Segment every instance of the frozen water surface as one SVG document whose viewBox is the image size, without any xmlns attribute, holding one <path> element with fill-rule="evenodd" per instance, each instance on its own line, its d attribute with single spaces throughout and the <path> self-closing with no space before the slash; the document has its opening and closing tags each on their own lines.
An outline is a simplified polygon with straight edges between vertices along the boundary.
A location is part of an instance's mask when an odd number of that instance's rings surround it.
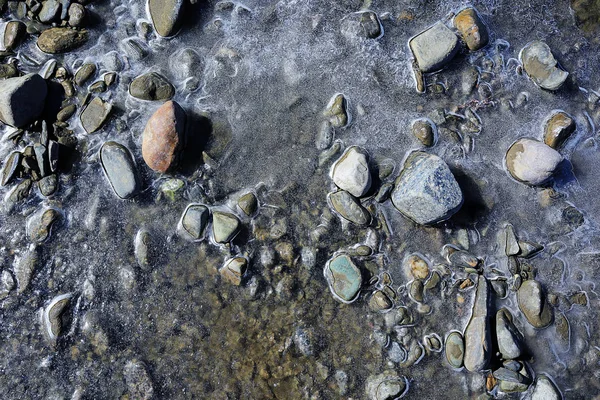
<svg viewBox="0 0 600 400">
<path fill-rule="evenodd" d="M 452 369 L 431 338 L 444 338 L 453 330 L 463 332 L 470 318 L 478 272 L 450 265 L 442 248 L 449 243 L 482 259 L 478 270 L 491 281 L 506 280 L 506 298 L 493 292 L 488 314 L 494 327 L 496 310 L 507 306 L 525 343 L 522 357 L 532 374 L 548 374 L 567 400 L 600 397 L 600 382 L 597 369 L 600 346 L 597 284 L 600 280 L 598 123 L 600 114 L 598 30 L 580 30 L 570 2 L 452 1 L 201 1 L 187 8 L 181 32 L 168 40 L 155 35 L 144 1 L 99 1 L 89 3 L 89 40 L 82 48 L 54 58 L 71 72 L 91 61 L 99 67 L 86 87 L 110 72 L 118 72 L 117 83 L 98 96 L 114 105 L 108 120 L 98 133 L 85 134 L 77 115 L 68 121 L 78 140 L 75 155 L 58 174 L 59 190 L 47 199 L 34 187 L 26 199 L 11 206 L 7 196 L 20 179 L 0 188 L 0 281 L 10 289 L 0 303 L 0 392 L 3 399 L 209 398 L 214 399 L 367 399 L 388 389 L 368 392 L 376 376 L 395 376 L 407 385 L 405 399 L 521 398 L 525 394 L 500 391 L 488 374 L 502 366 L 492 332 L 492 364 L 482 373 Z M 342 221 L 327 203 L 327 194 L 335 189 L 328 171 L 347 146 L 358 145 L 370 154 L 373 196 L 383 183 L 393 183 L 410 151 L 424 148 L 411 133 L 411 122 L 425 117 L 437 124 L 437 143 L 424 151 L 438 155 L 449 165 L 463 191 L 464 205 L 451 219 L 431 227 L 418 226 L 395 210 L 390 201 L 378 203 L 371 196 L 361 200 L 374 218 L 368 228 Z M 146 122 L 162 103 L 137 100 L 128 94 L 131 79 L 150 71 L 160 73 L 176 87 L 175 100 L 187 111 L 189 136 L 182 165 L 170 175 L 155 174 L 142 160 L 141 135 Z M 462 51 L 442 71 L 426 75 L 427 93 L 416 92 L 408 40 L 441 19 L 451 27 L 451 14 L 474 5 L 490 31 L 489 45 L 475 52 Z M 504 155 L 512 143 L 523 136 L 542 140 L 546 116 L 560 108 L 576 121 L 576 130 L 560 150 L 566 160 L 546 187 L 529 187 L 512 179 L 504 167 Z M 178 222 L 190 202 L 237 214 L 242 229 L 230 245 L 215 244 L 210 225 L 201 242 L 189 242 L 177 234 Z M 99 147 L 109 139 L 129 147 L 142 177 L 142 193 L 130 201 L 115 196 L 99 162 Z M 532 40 L 544 40 L 570 78 L 555 92 L 539 89 L 520 68 L 519 51 Z M 342 305 L 331 293 L 322 271 L 328 260 L 337 253 L 349 253 L 363 274 L 362 294 L 354 303 Z M 548 328 L 535 330 L 518 307 L 514 281 L 533 278 L 542 284 L 555 317 Z M 513 226 L 518 238 L 545 246 L 534 258 L 521 259 L 521 276 L 510 273 L 503 235 L 506 223 Z M 407 259 L 417 252 L 442 279 L 417 303 Z M 350 116 L 347 126 L 333 127 L 321 151 L 316 144 L 332 96 L 342 93 Z M 49 207 L 62 211 L 46 242 L 33 244 L 27 221 Z M 50 56 L 39 51 L 32 35 L 17 50 L 18 70 L 38 73 Z M 239 287 L 227 282 L 218 271 L 227 260 L 240 254 L 250 261 Z M 53 343 L 45 334 L 54 298 L 71 293 L 69 304 L 59 316 L 62 334 Z M 18 142 L 8 138 L 13 128 L 3 127 L 0 154 L 3 167 L 11 151 L 33 143 L 40 133 L 27 130 Z M 365 38 L 360 22 L 364 10 L 376 12 L 384 32 L 380 38 Z M 369 305 L 373 292 L 396 294 L 389 312 L 374 311 Z M 249 217 L 237 206 L 238 198 L 250 190 L 258 197 L 258 210 Z M 34 265 L 30 283 L 21 291 L 29 260 Z M 396 166 L 389 177 L 377 178 L 386 166 Z M 73 103 L 79 105 L 87 91 L 84 86 Z"/>
</svg>

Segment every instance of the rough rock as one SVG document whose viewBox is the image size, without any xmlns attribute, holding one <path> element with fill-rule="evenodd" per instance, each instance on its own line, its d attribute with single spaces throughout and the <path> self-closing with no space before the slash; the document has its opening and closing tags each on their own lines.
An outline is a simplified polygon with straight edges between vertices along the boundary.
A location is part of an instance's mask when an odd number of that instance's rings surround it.
<svg viewBox="0 0 600 400">
<path fill-rule="evenodd" d="M 558 166 L 563 160 L 562 155 L 548 145 L 533 139 L 526 138 L 522 138 L 513 143 L 507 152 L 505 158 L 506 167 L 513 178 L 523 183 L 535 186 L 544 184 L 552 177 Z"/>
<path fill-rule="evenodd" d="M 88 39 L 88 34 L 86 30 L 76 30 L 64 27 L 57 27 L 45 30 L 38 38 L 37 44 L 40 49 L 41 50 L 46 53 L 53 54 L 65 53 L 73 50 L 83 45 Z"/>
<path fill-rule="evenodd" d="M 551 379 L 545 375 L 541 374 L 537 376 L 535 382 L 532 389 L 525 398 L 525 400 L 562 400 L 563 398 L 562 394 Z"/>
<path fill-rule="evenodd" d="M 469 50 L 474 51 L 478 50 L 487 45 L 489 38 L 487 27 L 483 22 L 474 8 L 466 8 L 459 12 L 454 19 L 454 25 L 460 34 L 463 40 L 469 49 Z"/>
<path fill-rule="evenodd" d="M 423 145 L 428 147 L 432 146 L 435 142 L 436 133 L 436 128 L 434 123 L 430 120 L 425 118 L 421 118 L 414 121 L 411 126 L 411 130 L 414 137 L 418 139 Z"/>
<path fill-rule="evenodd" d="M 179 225 L 180 230 L 186 238 L 196 241 L 201 240 L 204 236 L 204 232 L 208 224 L 209 217 L 210 213 L 208 208 L 201 204 L 189 204 L 182 215 Z"/>
<path fill-rule="evenodd" d="M 464 339 L 465 337 L 465 351 L 464 364 L 467 370 L 474 372 L 480 371 L 488 367 L 492 354 L 491 331 L 489 312 L 489 304 L 490 300 L 489 291 L 489 286 L 487 280 L 484 276 L 479 276 L 478 279 L 475 299 L 473 305 L 471 318 L 465 330 Z"/>
<path fill-rule="evenodd" d="M 27 126 L 38 118 L 43 112 L 46 98 L 48 90 L 46 82 L 39 74 L 29 74 L 21 77 L 10 78 L 0 81 L 0 120 L 6 124 L 20 128 Z"/>
<path fill-rule="evenodd" d="M 433 224 L 448 219 L 459 210 L 463 202 L 462 192 L 454 176 L 445 162 L 440 157 L 423 152 L 414 152 L 407 159 L 403 169 L 396 181 L 391 197 L 393 205 L 403 214 L 418 224 Z"/>
<path fill-rule="evenodd" d="M 431 72 L 440 69 L 452 59 L 457 53 L 459 48 L 458 43 L 458 37 L 446 25 L 441 22 L 437 23 L 414 37 L 409 41 L 409 45 L 418 65 L 419 69 L 424 72 Z"/>
<path fill-rule="evenodd" d="M 179 161 L 185 138 L 186 113 L 175 101 L 168 101 L 161 106 L 152 116 L 148 121 L 142 135 L 142 155 L 144 160 L 149 167 L 156 172 L 164 173 L 174 169 Z"/>
<path fill-rule="evenodd" d="M 242 279 L 247 269 L 248 263 L 247 259 L 243 257 L 234 257 L 226 262 L 219 270 L 221 277 L 226 281 L 234 285 L 238 286 L 242 283 Z"/>
</svg>

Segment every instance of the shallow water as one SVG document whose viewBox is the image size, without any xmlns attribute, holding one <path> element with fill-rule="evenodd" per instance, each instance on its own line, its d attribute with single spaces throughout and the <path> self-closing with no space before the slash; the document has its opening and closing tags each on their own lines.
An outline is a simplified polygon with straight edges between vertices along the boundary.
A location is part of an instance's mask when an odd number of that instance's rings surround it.
<svg viewBox="0 0 600 400">
<path fill-rule="evenodd" d="M 223 11 L 214 0 L 194 5 L 181 32 L 171 40 L 137 34 L 143 22 L 150 23 L 143 1 L 100 1 L 88 7 L 98 15 L 87 46 L 64 56 L 63 64 L 73 70 L 86 61 L 97 62 L 100 74 L 115 69 L 108 54 L 115 51 L 122 63 L 117 86 L 100 96 L 114 103 L 113 113 L 101 132 L 87 135 L 75 117 L 70 124 L 78 138 L 78 156 L 70 170 L 60 174 L 60 191 L 49 200 L 34 192 L 13 210 L 0 211 L 0 270 L 12 271 L 30 246 L 25 224 L 31 214 L 48 205 L 61 209 L 65 216 L 46 242 L 38 246 L 39 260 L 30 287 L 19 295 L 13 290 L 0 306 L 0 391 L 5 399 L 40 398 L 136 398 L 126 376 L 128 362 L 141 362 L 155 398 L 267 399 L 364 399 L 367 378 L 390 369 L 409 379 L 408 399 L 466 399 L 485 393 L 485 375 L 450 369 L 442 352 L 427 354 L 416 364 L 406 368 L 390 360 L 389 350 L 376 342 L 377 332 L 386 331 L 395 342 L 405 334 L 418 341 L 432 332 L 443 338 L 452 330 L 463 331 L 469 319 L 475 290 L 456 288 L 469 275 L 453 267 L 445 278 L 447 289 L 425 295 L 432 313 L 422 315 L 407 294 L 403 260 L 412 253 L 422 254 L 432 266 L 447 263 L 440 253 L 445 244 L 459 245 L 485 260 L 485 275 L 492 278 L 494 266 L 510 278 L 497 237 L 507 222 L 514 226 L 519 238 L 544 244 L 544 251 L 530 261 L 547 293 L 567 296 L 584 291 L 588 305 L 557 305 L 554 315 L 563 314 L 570 324 L 570 338 L 560 341 L 554 324 L 543 330 L 534 330 L 519 311 L 514 291 L 495 305 L 510 308 L 526 342 L 533 371 L 550 375 L 567 399 L 590 399 L 600 395 L 600 383 L 597 371 L 599 347 L 596 282 L 600 279 L 598 144 L 598 45 L 580 31 L 568 3 L 479 1 L 475 3 L 491 33 L 490 44 L 478 52 L 458 55 L 445 70 L 427 77 L 428 84 L 442 83 L 446 92 L 419 94 L 415 91 L 407 40 L 449 13 L 459 11 L 467 2 L 397 1 L 248 1 Z M 409 131 L 413 119 L 427 117 L 437 122 L 440 109 L 463 114 L 468 104 L 481 118 L 482 132 L 457 138 L 440 129 L 437 144 L 427 151 L 441 156 L 453 170 L 465 195 L 465 204 L 455 217 L 434 227 L 420 227 L 403 217 L 389 201 L 376 206 L 378 241 L 375 256 L 356 258 L 366 277 L 388 271 L 400 296 L 395 306 L 407 306 L 415 320 L 406 330 L 394 329 L 393 312 L 382 314 L 370 310 L 368 281 L 358 301 L 345 306 L 334 299 L 323 276 L 323 265 L 336 252 L 364 242 L 368 230 L 343 223 L 329 208 L 325 196 L 335 188 L 328 173 L 341 151 L 321 166 L 315 140 L 327 103 L 338 92 L 347 97 L 353 122 L 334 133 L 344 146 L 363 146 L 375 161 L 389 157 L 396 165 L 390 183 L 401 169 L 406 155 L 420 146 Z M 126 92 L 131 79 L 148 70 L 160 72 L 178 88 L 175 98 L 193 119 L 194 138 L 186 149 L 186 163 L 174 176 L 185 181 L 185 189 L 173 199 L 158 194 L 166 179 L 147 168 L 141 156 L 141 131 L 159 104 L 134 99 Z M 545 116 L 559 108 L 574 116 L 578 128 L 561 152 L 568 161 L 554 181 L 552 199 L 548 188 L 533 188 L 514 181 L 503 168 L 505 150 L 520 136 L 542 138 Z M 238 196 L 248 190 L 256 190 L 261 208 L 254 218 L 242 218 L 243 230 L 231 246 L 189 242 L 176 235 L 177 223 L 189 202 L 235 208 Z M 118 140 L 131 150 L 143 176 L 144 192 L 133 200 L 120 200 L 111 190 L 98 159 L 98 149 L 107 140 Z M 534 39 L 546 40 L 563 68 L 572 75 L 558 92 L 543 91 L 517 70 L 519 49 Z M 73 293 L 68 322 L 56 346 L 49 345 L 39 321 L 39 310 L 57 295 Z M 346 30 L 354 13 L 363 8 L 374 10 L 381 19 L 385 34 L 379 39 L 363 39 Z M 248 257 L 251 264 L 240 288 L 224 282 L 217 272 L 226 258 L 240 253 Z M 466 95 L 461 88 L 462 73 L 473 65 L 481 69 L 479 85 L 489 84 L 493 97 L 484 101 L 476 89 Z M 134 236 L 143 227 L 151 234 L 151 268 L 139 268 L 134 255 Z M 18 64 L 23 72 L 37 72 L 48 58 L 31 39 L 19 49 L 41 65 Z M 123 41 L 134 36 L 149 52 L 142 60 L 127 54 Z M 194 49 L 201 61 L 186 72 L 176 55 L 184 48 Z M 582 226 L 568 226 L 562 212 L 572 205 L 585 216 Z M 4 138 L 0 143 L 1 160 L 16 146 Z M 198 162 L 204 149 L 216 165 Z M 320 223 L 327 229 L 318 239 L 311 235 Z M 197 79 L 198 90 L 186 90 L 189 78 Z M 498 394 L 496 398 L 519 398 L 518 394 Z M 2 199 L 11 187 L 0 188 Z M 452 128 L 452 120 L 437 125 Z"/>
</svg>

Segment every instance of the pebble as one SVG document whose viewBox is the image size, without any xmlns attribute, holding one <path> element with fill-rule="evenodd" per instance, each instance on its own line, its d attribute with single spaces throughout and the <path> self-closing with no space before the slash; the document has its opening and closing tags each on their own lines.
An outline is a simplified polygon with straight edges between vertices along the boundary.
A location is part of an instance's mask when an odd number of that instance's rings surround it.
<svg viewBox="0 0 600 400">
<path fill-rule="evenodd" d="M 548 145 L 533 139 L 523 138 L 516 141 L 509 149 L 506 154 L 505 161 L 508 170 L 512 177 L 521 182 L 529 185 L 536 186 L 541 185 L 549 181 L 563 159 L 562 155 Z"/>
<path fill-rule="evenodd" d="M 170 37 L 176 35 L 182 26 L 185 6 L 185 0 L 148 0 L 148 8 L 152 22 L 157 33 L 163 37 Z"/>
<path fill-rule="evenodd" d="M 134 240 L 134 255 L 137 262 L 140 268 L 147 270 L 150 265 L 150 252 L 151 236 L 148 230 L 141 228 L 136 234 Z"/>
<path fill-rule="evenodd" d="M 339 188 L 348 192 L 355 197 L 359 198 L 365 195 L 369 190 L 371 186 L 372 179 L 368 161 L 368 153 L 363 149 L 356 146 L 352 146 L 346 150 L 340 158 L 332 165 L 331 176 L 334 182 Z"/>
<path fill-rule="evenodd" d="M 576 125 L 574 120 L 568 113 L 561 111 L 556 111 L 550 115 L 545 124 L 544 129 L 544 143 L 554 149 L 559 149 L 562 145 L 576 129 Z"/>
<path fill-rule="evenodd" d="M 74 77 L 74 81 L 78 86 L 82 87 L 95 73 L 97 69 L 96 64 L 92 63 L 85 63 L 76 72 Z"/>
<path fill-rule="evenodd" d="M 377 39 L 383 35 L 383 29 L 380 21 L 376 13 L 372 11 L 365 11 L 360 14 L 360 25 L 362 29 L 364 36 L 369 39 Z"/>
<path fill-rule="evenodd" d="M 536 255 L 542 250 L 543 250 L 543 246 L 537 243 L 529 241 L 519 241 L 518 243 L 519 247 L 519 251 L 518 256 L 527 259 L 531 258 Z"/>
<path fill-rule="evenodd" d="M 499 350 L 504 360 L 518 359 L 522 353 L 522 335 L 514 325 L 513 322 L 513 317 L 509 310 L 505 308 L 501 308 L 496 314 L 496 334 Z"/>
<path fill-rule="evenodd" d="M 76 112 L 77 108 L 75 105 L 71 104 L 66 106 L 59 111 L 57 115 L 57 120 L 63 122 L 65 122 L 69 120 L 72 116 Z"/>
<path fill-rule="evenodd" d="M 219 211 L 215 211 L 213 214 L 213 237 L 216 243 L 227 243 L 231 241 L 239 233 L 240 227 L 240 221 L 234 214 L 226 212 Z"/>
<path fill-rule="evenodd" d="M 384 312 L 389 310 L 393 307 L 393 303 L 387 295 L 383 291 L 377 290 L 371 295 L 368 303 L 369 307 L 372 311 L 379 312 Z"/>
<path fill-rule="evenodd" d="M 199 241 L 203 239 L 205 230 L 208 224 L 210 214 L 209 210 L 205 205 L 199 204 L 189 204 L 186 208 L 180 220 L 179 226 L 179 230 L 183 235 L 185 237 L 194 241 Z"/>
<path fill-rule="evenodd" d="M 72 51 L 86 43 L 88 39 L 88 32 L 85 30 L 76 30 L 64 27 L 54 27 L 46 30 L 42 32 L 37 41 L 37 45 L 43 52 L 51 54 L 58 54 Z"/>
<path fill-rule="evenodd" d="M 370 376 L 367 380 L 365 388 L 366 394 L 368 400 L 394 400 L 402 398 L 405 396 L 409 389 L 409 384 L 407 378 L 399 375 L 396 371 L 390 370 L 374 376 Z"/>
<path fill-rule="evenodd" d="M 458 369 L 462 368 L 464 360 L 465 346 L 462 334 L 460 332 L 454 331 L 449 334 L 446 339 L 445 344 L 445 353 L 446 359 L 451 366 Z"/>
<path fill-rule="evenodd" d="M 237 204 L 244 214 L 249 217 L 253 216 L 256 212 L 258 208 L 258 201 L 255 194 L 253 192 L 249 192 L 242 195 L 238 200 Z"/>
<path fill-rule="evenodd" d="M 136 166 L 130 151 L 125 146 L 113 141 L 108 141 L 103 144 L 100 151 L 100 159 L 104 172 L 116 195 L 122 199 L 128 199 L 133 197 L 138 194 L 141 185 Z"/>
<path fill-rule="evenodd" d="M 536 328 L 542 329 L 550 325 L 553 319 L 553 312 L 551 306 L 548 304 L 540 283 L 535 280 L 525 280 L 521 285 L 517 293 L 517 299 L 519 308 L 523 313 L 530 324 Z"/>
<path fill-rule="evenodd" d="M 362 276 L 360 271 L 348 256 L 344 255 L 339 255 L 329 260 L 324 267 L 324 275 L 331 291 L 335 299 L 347 304 L 351 303 L 357 299 L 362 285 Z"/>
<path fill-rule="evenodd" d="M 95 97 L 85 108 L 80 116 L 80 120 L 83 127 L 88 134 L 98 131 L 104 124 L 112 109 L 112 104 L 104 101 L 100 97 Z"/>
<path fill-rule="evenodd" d="M 204 68 L 201 56 L 193 48 L 184 48 L 177 51 L 169 58 L 169 71 L 177 80 L 181 81 L 197 75 Z"/>
<path fill-rule="evenodd" d="M 520 250 L 517 237 L 515 233 L 512 225 L 507 224 L 505 228 L 505 252 L 506 256 L 513 256 L 519 254 Z"/>
<path fill-rule="evenodd" d="M 487 28 L 480 18 L 475 8 L 466 8 L 459 12 L 454 18 L 454 26 L 457 30 L 470 51 L 476 51 L 486 46 L 489 40 L 489 36 Z"/>
<path fill-rule="evenodd" d="M 150 377 L 143 362 L 136 360 L 132 360 L 127 362 L 123 369 L 123 373 L 129 394 L 129 398 L 141 400 L 151 400 L 154 396 L 154 390 L 151 378 Z"/>
<path fill-rule="evenodd" d="M 55 345 L 57 340 L 62 333 L 63 327 L 63 315 L 67 309 L 73 296 L 69 293 L 67 294 L 60 295 L 52 299 L 52 300 L 44 310 L 42 316 L 44 331 L 46 337 L 52 345 Z"/>
<path fill-rule="evenodd" d="M 424 72 L 431 72 L 440 69 L 450 61 L 457 53 L 459 49 L 458 42 L 458 37 L 443 22 L 437 22 L 436 24 L 412 38 L 409 42 L 410 48 L 417 62 L 419 69 Z"/>
<path fill-rule="evenodd" d="M 42 3 L 42 7 L 38 15 L 39 20 L 43 23 L 48 24 L 59 17 L 60 10 L 61 6 L 60 2 L 57 0 L 46 0 Z"/>
<path fill-rule="evenodd" d="M 30 240 L 35 243 L 42 243 L 49 237 L 53 226 L 61 217 L 61 213 L 53 208 L 49 208 L 34 214 L 27 222 L 27 230 Z"/>
<path fill-rule="evenodd" d="M 543 89 L 552 90 L 557 90 L 562 86 L 568 77 L 569 73 L 563 70 L 557 65 L 557 61 L 551 51 L 550 47 L 544 41 L 534 41 L 527 44 L 521 51 L 519 57 L 527 74 L 533 81 L 537 85 Z"/>
<path fill-rule="evenodd" d="M 10 292 L 15 288 L 15 281 L 12 275 L 9 271 L 5 269 L 0 275 L 0 300 L 2 300 L 9 296 Z"/>
<path fill-rule="evenodd" d="M 490 363 L 492 352 L 491 329 L 489 311 L 490 296 L 489 295 L 489 287 L 486 277 L 479 275 L 477 283 L 477 288 L 472 310 L 472 314 L 469 322 L 465 330 L 465 351 L 464 364 L 467 370 L 473 372 L 477 372 L 486 369 Z"/>
<path fill-rule="evenodd" d="M 543 374 L 538 374 L 535 381 L 533 385 L 532 389 L 525 398 L 525 400 L 562 400 L 563 397 L 560 391 L 557 387 L 555 383 L 547 376 Z"/>
<path fill-rule="evenodd" d="M 394 205 L 402 214 L 417 223 L 422 225 L 433 224 L 448 219 L 459 210 L 463 202 L 462 192 L 454 176 L 445 162 L 437 156 L 423 152 L 413 152 L 407 159 L 403 169 L 396 181 L 391 198 Z"/>
<path fill-rule="evenodd" d="M 427 262 L 423 258 L 418 255 L 412 255 L 407 258 L 406 262 L 407 268 L 411 275 L 416 279 L 423 280 L 427 278 L 429 274 L 429 266 Z"/>
<path fill-rule="evenodd" d="M 371 215 L 368 210 L 364 208 L 356 198 L 349 193 L 343 190 L 332 193 L 329 193 L 327 197 L 328 201 L 334 210 L 343 218 L 351 222 L 360 226 L 367 226 L 371 221 Z"/>
<path fill-rule="evenodd" d="M 185 138 L 186 114 L 179 104 L 173 101 L 168 101 L 161 106 L 152 116 L 148 121 L 142 135 L 142 156 L 147 165 L 153 170 L 160 173 L 165 173 L 175 168 L 179 161 Z"/>
<path fill-rule="evenodd" d="M 11 182 L 16 176 L 22 161 L 22 153 L 18 151 L 13 151 L 7 158 L 0 173 L 0 185 L 4 186 Z"/>
<path fill-rule="evenodd" d="M 43 112 L 48 91 L 46 82 L 39 74 L 29 74 L 21 77 L 10 78 L 0 81 L 0 120 L 6 124 L 18 128 L 22 128 L 28 125 L 37 119 Z"/>
<path fill-rule="evenodd" d="M 247 269 L 248 262 L 246 258 L 242 257 L 234 257 L 226 262 L 219 270 L 221 277 L 226 281 L 234 285 L 238 286 L 241 284 L 243 276 Z"/>
<path fill-rule="evenodd" d="M 86 11 L 85 7 L 81 4 L 77 3 L 71 3 L 68 9 L 68 22 L 70 26 L 75 27 L 81 27 L 83 24 L 86 15 Z"/>
<path fill-rule="evenodd" d="M 161 100 L 170 100 L 175 94 L 175 89 L 171 83 L 163 76 L 155 72 L 150 72 L 136 77 L 131 83 L 129 87 L 129 92 L 131 96 L 139 99 L 152 101 Z"/>
<path fill-rule="evenodd" d="M 17 281 L 17 293 L 21 294 L 28 288 L 34 272 L 36 270 L 39 263 L 39 253 L 35 245 L 31 245 L 29 249 L 21 256 L 16 258 L 13 271 Z"/>
<path fill-rule="evenodd" d="M 332 127 L 339 128 L 346 126 L 350 123 L 351 118 L 348 109 L 348 102 L 343 94 L 336 94 L 330 101 L 325 110 L 324 116 L 328 118 L 330 123 Z"/>
<path fill-rule="evenodd" d="M 434 123 L 430 120 L 425 118 L 414 120 L 411 126 L 411 130 L 414 137 L 418 139 L 424 146 L 429 147 L 433 146 L 435 142 L 436 138 L 436 128 Z"/>
<path fill-rule="evenodd" d="M 0 47 L 0 51 L 13 51 L 20 45 L 24 38 L 26 33 L 26 28 L 25 24 L 19 21 L 9 21 L 4 23 L 0 24 L 0 31 L 4 32 L 3 40 L 2 47 Z"/>
</svg>

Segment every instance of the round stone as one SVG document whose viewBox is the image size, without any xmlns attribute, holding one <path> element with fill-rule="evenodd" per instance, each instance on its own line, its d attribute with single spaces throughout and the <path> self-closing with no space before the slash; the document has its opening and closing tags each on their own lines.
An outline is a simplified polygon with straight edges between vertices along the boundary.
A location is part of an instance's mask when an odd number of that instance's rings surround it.
<svg viewBox="0 0 600 400">
<path fill-rule="evenodd" d="M 114 141 L 105 142 L 100 151 L 100 158 L 105 174 L 115 193 L 122 199 L 128 199 L 135 196 L 139 192 L 140 186 L 138 174 L 132 155 L 126 147 Z"/>
<path fill-rule="evenodd" d="M 533 139 L 523 138 L 516 141 L 509 149 L 506 154 L 505 159 L 506 167 L 513 178 L 523 183 L 535 186 L 543 184 L 550 180 L 559 165 L 563 160 L 562 155 L 549 146 Z"/>
<path fill-rule="evenodd" d="M 463 364 L 465 350 L 463 337 L 460 332 L 454 331 L 449 334 L 446 339 L 445 344 L 445 353 L 446 359 L 450 365 L 454 368 L 462 368 Z"/>
<path fill-rule="evenodd" d="M 553 313 L 550 305 L 547 303 L 545 295 L 539 282 L 535 280 L 526 280 L 521 285 L 517 293 L 517 299 L 519 308 L 523 313 L 530 324 L 536 328 L 542 329 L 550 325 L 553 319 Z"/>
<path fill-rule="evenodd" d="M 348 256 L 344 255 L 339 255 L 328 261 L 324 269 L 324 275 L 328 283 L 331 292 L 336 299 L 344 303 L 351 303 L 357 299 L 362 285 L 362 276 L 360 271 Z"/>
<path fill-rule="evenodd" d="M 131 83 L 129 87 L 129 93 L 134 97 L 143 100 L 155 101 L 156 100 L 167 100 L 172 98 L 175 94 L 175 90 L 172 84 L 165 78 L 161 75 L 155 72 L 150 72 L 136 77 Z"/>
</svg>

